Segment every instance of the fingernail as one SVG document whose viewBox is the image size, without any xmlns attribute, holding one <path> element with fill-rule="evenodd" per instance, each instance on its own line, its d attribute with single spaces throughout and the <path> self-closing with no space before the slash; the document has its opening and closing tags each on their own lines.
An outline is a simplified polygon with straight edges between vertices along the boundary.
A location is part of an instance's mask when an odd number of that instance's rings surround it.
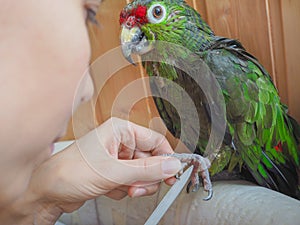
<svg viewBox="0 0 300 225">
<path fill-rule="evenodd" d="M 142 188 L 139 188 L 135 190 L 132 196 L 133 197 L 140 197 L 146 195 L 147 192 L 146 189 Z"/>
<path fill-rule="evenodd" d="M 165 175 L 175 175 L 181 168 L 181 164 L 179 160 L 175 158 L 169 158 L 167 159 L 162 162 L 162 170 Z"/>
</svg>

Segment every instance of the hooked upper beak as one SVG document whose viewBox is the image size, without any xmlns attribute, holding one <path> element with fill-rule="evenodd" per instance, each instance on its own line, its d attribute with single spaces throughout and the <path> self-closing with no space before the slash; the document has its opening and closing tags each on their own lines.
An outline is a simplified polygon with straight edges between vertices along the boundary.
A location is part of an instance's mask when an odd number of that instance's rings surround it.
<svg viewBox="0 0 300 225">
<path fill-rule="evenodd" d="M 129 28 L 127 26 L 123 26 L 122 28 L 121 35 L 120 37 L 121 41 L 122 52 L 127 61 L 134 65 L 136 64 L 133 61 L 131 56 L 133 53 L 141 55 L 151 50 L 151 47 L 149 43 L 144 34 L 139 27 L 135 27 Z"/>
</svg>

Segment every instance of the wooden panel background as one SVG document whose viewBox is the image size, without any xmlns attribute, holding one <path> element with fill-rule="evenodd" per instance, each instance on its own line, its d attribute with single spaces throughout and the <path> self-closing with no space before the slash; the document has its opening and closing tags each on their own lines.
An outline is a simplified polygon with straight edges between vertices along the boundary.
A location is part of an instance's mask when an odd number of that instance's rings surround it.
<svg viewBox="0 0 300 225">
<path fill-rule="evenodd" d="M 289 106 L 291 114 L 300 122 L 300 108 L 299 104 L 300 90 L 298 87 L 300 83 L 300 63 L 297 62 L 300 58 L 300 51 L 298 42 L 300 39 L 300 0 L 294 0 L 189 0 L 188 3 L 198 10 L 217 35 L 239 39 L 250 53 L 257 57 L 260 61 L 270 73 L 280 93 L 282 101 Z M 118 19 L 120 11 L 128 1 L 122 0 L 105 0 L 101 5 L 97 18 L 100 23 L 100 28 L 93 26 L 89 26 L 93 54 L 92 57 L 92 62 L 105 53 L 119 45 L 119 39 L 120 29 Z M 130 66 L 121 70 L 112 77 L 98 95 L 92 100 L 96 103 L 95 112 L 97 124 L 100 124 L 112 115 L 111 110 L 112 104 L 122 88 L 131 82 L 141 77 L 146 76 L 140 66 Z M 120 106 L 118 111 L 113 114 L 116 116 L 125 117 L 123 109 L 130 107 L 132 108 L 130 120 L 149 127 L 150 122 L 152 118 L 158 117 L 158 114 L 151 99 L 143 99 L 132 107 L 129 102 L 124 101 Z M 77 113 L 79 117 L 74 119 L 76 123 L 80 125 L 76 131 L 76 136 L 80 136 L 95 126 L 94 120 L 89 119 L 93 114 L 89 108 L 93 105 L 89 103 L 79 109 Z M 152 127 L 164 133 L 164 126 L 157 119 Z M 98 88 L 99 78 L 96 71 L 92 71 L 95 83 L 96 89 Z M 70 126 L 70 131 L 65 139 L 73 137 L 72 126 Z M 144 84 L 137 88 L 141 91 L 148 84 Z M 138 90 L 133 90 L 130 94 L 134 94 Z M 100 70 L 106 68 L 97 68 Z"/>
</svg>

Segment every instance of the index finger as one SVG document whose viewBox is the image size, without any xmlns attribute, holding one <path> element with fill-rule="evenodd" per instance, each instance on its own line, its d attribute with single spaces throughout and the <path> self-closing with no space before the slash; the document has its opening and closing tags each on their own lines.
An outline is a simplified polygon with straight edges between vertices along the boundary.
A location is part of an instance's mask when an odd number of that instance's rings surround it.
<svg viewBox="0 0 300 225">
<path fill-rule="evenodd" d="M 165 136 L 155 131 L 148 128 L 137 125 L 138 124 L 131 123 L 131 125 L 133 133 L 133 137 L 135 141 L 136 147 L 137 150 L 144 151 L 151 151 L 153 155 L 157 155 L 170 154 L 174 153 L 173 149 L 168 141 Z"/>
</svg>

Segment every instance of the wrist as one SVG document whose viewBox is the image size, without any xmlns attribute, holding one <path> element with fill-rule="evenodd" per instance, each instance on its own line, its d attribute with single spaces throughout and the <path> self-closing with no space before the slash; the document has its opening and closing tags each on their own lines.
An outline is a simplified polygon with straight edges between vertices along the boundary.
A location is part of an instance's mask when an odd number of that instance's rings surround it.
<svg viewBox="0 0 300 225">
<path fill-rule="evenodd" d="M 0 211 L 0 224 L 12 224 L 21 225 L 36 224 L 51 225 L 55 223 L 62 213 L 61 209 L 53 204 L 45 201 L 32 193 L 28 190 L 22 196 L 6 207 Z"/>
</svg>

